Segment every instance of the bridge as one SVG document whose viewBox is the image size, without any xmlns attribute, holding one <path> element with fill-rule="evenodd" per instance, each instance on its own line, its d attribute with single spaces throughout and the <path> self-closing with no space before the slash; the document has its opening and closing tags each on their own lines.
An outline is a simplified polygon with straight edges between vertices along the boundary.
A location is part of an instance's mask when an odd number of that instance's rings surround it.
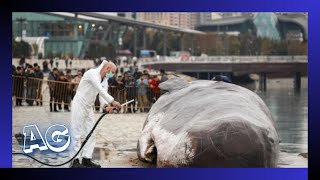
<svg viewBox="0 0 320 180">
<path fill-rule="evenodd" d="M 157 70 L 164 69 L 167 71 L 172 71 L 189 74 L 192 73 L 199 79 L 201 75 L 205 74 L 205 79 L 212 79 L 212 73 L 244 73 L 242 74 L 256 73 L 260 75 L 260 79 L 263 91 L 266 89 L 266 82 L 267 74 L 278 73 L 282 73 L 284 72 L 294 74 L 296 84 L 295 85 L 296 89 L 300 89 L 301 75 L 307 74 L 308 64 L 308 56 L 229 56 L 197 57 L 191 56 L 193 57 L 163 57 L 159 59 L 159 61 L 143 59 L 141 60 L 140 65 L 145 68 L 149 68 Z"/>
</svg>

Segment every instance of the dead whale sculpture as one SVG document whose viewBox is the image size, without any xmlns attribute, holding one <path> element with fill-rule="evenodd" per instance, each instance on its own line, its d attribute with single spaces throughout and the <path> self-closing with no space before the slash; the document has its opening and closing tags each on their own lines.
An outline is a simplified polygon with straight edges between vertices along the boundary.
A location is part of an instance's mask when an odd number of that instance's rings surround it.
<svg viewBox="0 0 320 180">
<path fill-rule="evenodd" d="M 140 137 L 138 141 L 137 153 L 140 160 L 150 162 L 156 162 L 157 167 L 276 167 L 279 153 L 279 140 L 271 114 L 262 100 L 254 93 L 246 89 L 239 86 L 223 82 L 213 81 L 194 81 L 190 83 L 180 78 L 174 78 L 160 84 L 160 88 L 169 92 L 160 97 L 152 107 L 146 120 Z"/>
</svg>

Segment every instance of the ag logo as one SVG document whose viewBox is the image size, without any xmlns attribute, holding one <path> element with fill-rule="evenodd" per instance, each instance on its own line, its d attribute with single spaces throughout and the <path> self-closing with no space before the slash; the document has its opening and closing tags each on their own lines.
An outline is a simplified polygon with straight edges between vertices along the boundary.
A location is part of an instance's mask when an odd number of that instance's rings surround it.
<svg viewBox="0 0 320 180">
<path fill-rule="evenodd" d="M 49 127 L 46 132 L 44 138 L 45 136 L 45 142 L 37 126 L 36 125 L 32 125 L 26 126 L 23 128 L 24 140 L 23 151 L 26 153 L 32 153 L 34 149 L 38 149 L 41 151 L 48 150 L 48 148 L 51 150 L 55 152 L 61 152 L 65 150 L 69 147 L 70 143 L 70 137 L 68 134 L 69 132 L 67 128 L 63 125 L 56 124 Z"/>
</svg>

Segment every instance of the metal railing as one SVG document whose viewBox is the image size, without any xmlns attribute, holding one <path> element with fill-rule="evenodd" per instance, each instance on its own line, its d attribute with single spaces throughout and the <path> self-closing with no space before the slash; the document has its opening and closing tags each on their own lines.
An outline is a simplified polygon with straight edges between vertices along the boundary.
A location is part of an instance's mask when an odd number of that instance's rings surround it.
<svg viewBox="0 0 320 180">
<path fill-rule="evenodd" d="M 35 105 L 39 105 L 48 106 L 48 109 L 53 110 L 51 111 L 64 109 L 66 110 L 70 110 L 70 105 L 78 87 L 78 83 L 67 82 L 63 81 L 56 81 L 33 78 L 21 76 L 12 76 L 12 95 L 15 99 L 15 105 L 17 106 L 21 105 L 25 103 L 30 106 Z M 122 110 L 122 112 L 144 112 L 148 111 L 151 107 L 154 102 L 160 97 L 160 92 L 155 91 L 150 86 L 145 87 L 135 86 L 109 86 L 108 93 L 115 98 L 114 99 L 122 104 L 132 99 L 135 99 L 135 102 L 129 105 L 125 106 Z M 95 104 L 95 109 L 98 110 L 101 108 L 98 96 L 97 96 Z"/>
<path fill-rule="evenodd" d="M 206 63 L 210 62 L 215 63 L 287 63 L 298 62 L 307 63 L 308 61 L 308 57 L 306 56 L 194 56 L 186 57 L 188 56 L 184 56 L 180 57 L 160 57 L 158 61 L 153 58 L 143 58 L 140 62 L 141 65 L 147 64 L 168 63 Z"/>
</svg>

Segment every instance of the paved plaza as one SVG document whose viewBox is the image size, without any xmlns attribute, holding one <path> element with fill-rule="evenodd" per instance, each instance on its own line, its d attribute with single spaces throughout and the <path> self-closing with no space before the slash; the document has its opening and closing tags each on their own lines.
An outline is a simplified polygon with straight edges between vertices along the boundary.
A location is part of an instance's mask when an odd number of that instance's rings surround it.
<svg viewBox="0 0 320 180">
<path fill-rule="evenodd" d="M 97 141 L 93 157 L 94 161 L 100 163 L 103 168 L 140 168 L 155 167 L 153 165 L 139 161 L 136 152 L 137 141 L 139 137 L 144 122 L 147 116 L 146 112 L 136 114 L 112 114 L 105 116 L 96 129 Z M 68 128 L 70 124 L 70 112 L 59 112 L 55 113 L 49 112 L 49 108 L 45 106 L 41 107 L 33 106 L 34 107 L 23 106 L 21 107 L 12 107 L 12 150 L 15 152 L 22 152 L 22 146 L 20 146 L 14 135 L 18 133 L 22 133 L 23 126 L 32 124 L 36 124 L 39 128 L 41 132 L 51 125 L 57 123 L 66 125 Z M 291 153 L 281 152 L 280 154 L 279 167 L 308 167 L 308 162 L 307 158 L 302 156 L 297 153 Z M 39 152 L 34 153 L 34 156 L 38 159 L 47 163 L 56 164 L 64 162 L 69 159 L 67 151 L 62 153 L 56 154 L 47 153 L 43 154 Z M 19 156 L 12 157 L 12 166 L 18 168 L 45 168 L 49 167 L 40 164 L 24 156 Z M 95 116 L 96 120 L 100 117 L 101 113 L 96 113 Z M 60 167 L 69 167 L 69 164 L 67 164 Z"/>
</svg>

